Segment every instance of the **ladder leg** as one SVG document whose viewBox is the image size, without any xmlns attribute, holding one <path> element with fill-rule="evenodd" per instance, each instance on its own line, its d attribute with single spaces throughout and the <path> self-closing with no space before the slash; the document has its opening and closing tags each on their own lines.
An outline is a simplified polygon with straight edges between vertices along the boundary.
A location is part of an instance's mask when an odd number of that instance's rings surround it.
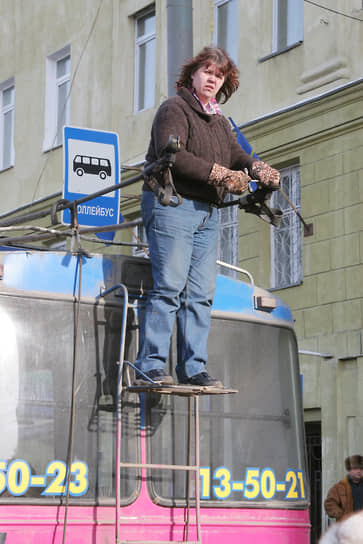
<svg viewBox="0 0 363 544">
<path fill-rule="evenodd" d="M 188 397 L 188 466 L 192 465 L 192 421 L 193 417 L 192 410 L 193 406 L 191 397 Z M 190 516 L 191 498 L 190 493 L 191 495 L 191 471 L 187 471 L 187 487 L 186 494 L 187 494 L 186 498 L 187 502 L 186 523 L 186 538 L 188 543 L 189 538 Z"/>
<path fill-rule="evenodd" d="M 122 394 L 122 386 L 124 366 L 124 358 L 126 335 L 128 304 L 128 289 L 122 284 L 117 285 L 123 291 L 123 308 L 121 334 L 120 343 L 118 376 L 117 383 L 116 414 L 116 453 L 115 457 L 116 467 L 115 473 L 116 477 L 115 487 L 116 499 L 115 519 L 116 531 L 116 544 L 120 544 L 120 517 L 121 503 L 120 499 L 121 489 L 121 445 L 122 423 L 122 414 L 121 410 Z"/>
<path fill-rule="evenodd" d="M 116 407 L 116 450 L 115 461 L 116 465 L 115 470 L 115 476 L 116 480 L 115 483 L 116 505 L 115 515 L 116 531 L 116 544 L 120 544 L 120 487 L 121 465 L 121 430 L 122 432 L 121 423 L 121 404 L 122 382 L 122 373 L 123 367 L 119 362 L 118 375 Z"/>
<path fill-rule="evenodd" d="M 197 542 L 201 544 L 201 535 L 200 512 L 200 449 L 200 440 L 199 417 L 199 396 L 195 394 L 194 399 L 194 404 L 195 426 L 195 464 L 197 469 L 195 473 L 195 503 L 196 513 L 197 535 Z"/>
</svg>

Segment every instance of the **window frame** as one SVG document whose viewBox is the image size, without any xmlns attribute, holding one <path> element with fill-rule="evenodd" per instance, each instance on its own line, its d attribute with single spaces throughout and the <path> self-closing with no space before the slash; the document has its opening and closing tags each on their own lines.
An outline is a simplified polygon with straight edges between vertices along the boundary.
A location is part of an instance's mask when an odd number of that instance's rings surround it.
<svg viewBox="0 0 363 544">
<path fill-rule="evenodd" d="M 132 229 L 133 235 L 133 242 L 136 243 L 139 241 L 142 243 L 148 243 L 146 231 L 143 223 L 135 225 Z M 140 245 L 136 245 L 132 247 L 132 255 L 136 257 L 140 257 L 149 258 L 148 247 L 138 246 Z M 142 219 L 140 215 L 137 219 Z"/>
<path fill-rule="evenodd" d="M 302 230 L 300 221 L 296 213 L 282 196 L 280 192 L 276 191 L 272 195 L 270 203 L 271 207 L 276 207 L 282 209 L 283 213 L 283 217 L 279 228 L 270 226 L 270 243 L 271 247 L 270 258 L 270 266 L 271 274 L 270 279 L 271 289 L 283 289 L 301 284 L 303 280 L 302 249 Z M 301 213 L 301 193 L 300 164 L 296 163 L 280 169 L 282 190 L 288 195 L 290 200 L 297 210 Z M 285 253 L 288 257 L 289 267 L 291 273 L 287 281 L 281 281 L 278 274 L 277 263 L 282 261 L 283 255 L 278 250 L 277 238 L 285 229 L 288 234 L 289 248 L 293 250 Z M 288 176 L 289 180 L 289 188 L 284 187 L 284 179 Z"/>
<path fill-rule="evenodd" d="M 14 166 L 15 162 L 14 135 L 15 100 L 15 82 L 14 78 L 11 78 L 0 84 L 0 172 Z M 5 163 L 4 151 L 5 141 L 5 115 L 12 112 L 10 131 L 11 129 L 10 140 L 10 152 L 9 161 Z M 13 89 L 11 104 L 3 105 L 5 91 Z"/>
<path fill-rule="evenodd" d="M 303 42 L 303 0 L 273 0 L 273 40 L 272 38 L 273 44 L 272 49 L 273 53 L 281 53 L 290 49 Z M 286 43 L 280 45 L 280 39 L 281 31 L 279 28 L 279 9 L 282 1 L 286 2 Z M 296 19 L 293 16 L 296 9 L 298 10 Z M 289 15 L 289 8 L 293 10 Z M 294 29 L 293 23 L 296 25 Z"/>
<path fill-rule="evenodd" d="M 61 85 L 68 82 L 70 86 L 71 78 L 71 54 L 70 45 L 68 45 L 55 53 L 49 55 L 46 60 L 45 119 L 44 131 L 43 152 L 63 145 L 62 134 L 58 112 L 59 112 L 59 89 Z M 70 63 L 69 71 L 64 76 L 57 77 L 57 66 L 59 62 L 69 57 Z M 64 122 L 63 126 L 69 123 L 70 115 L 70 110 L 69 89 L 65 101 L 65 107 L 62 111 L 62 116 L 64 116 Z"/>
<path fill-rule="evenodd" d="M 156 42 L 156 10 L 154 5 L 149 8 L 139 13 L 134 16 L 134 25 L 135 47 L 135 64 L 134 68 L 135 72 L 134 77 L 134 114 L 139 113 L 155 106 L 155 91 L 156 75 L 155 71 L 156 55 L 156 51 L 154 57 L 154 68 L 153 81 L 151 82 L 150 89 L 153 85 L 152 105 L 147 103 L 145 107 L 145 84 L 143 89 L 144 95 L 144 103 L 143 107 L 140 107 L 139 99 L 140 95 L 140 50 L 142 46 L 153 41 Z M 155 27 L 153 32 L 149 32 L 138 37 L 138 25 L 141 19 L 145 19 L 152 16 L 155 18 Z"/>
<path fill-rule="evenodd" d="M 230 206 L 218 209 L 220 229 L 219 230 L 217 250 L 217 259 L 221 261 L 225 262 L 234 266 L 238 266 L 239 241 L 238 238 L 239 227 L 238 216 L 238 206 Z M 217 268 L 219 274 L 236 278 L 238 275 L 236 271 L 228 269 L 220 265 Z M 222 244 L 223 234 L 226 230 L 228 243 L 226 244 Z M 234 200 L 233 195 L 228 195 L 226 201 Z M 223 252 L 225 246 L 227 249 L 227 256 Z"/>
<path fill-rule="evenodd" d="M 213 41 L 219 46 L 226 50 L 237 66 L 238 63 L 238 42 L 239 44 L 238 35 L 238 0 L 214 0 L 214 30 Z M 225 36 L 222 40 L 219 34 L 219 10 L 222 6 L 228 4 L 234 5 L 237 12 L 235 20 L 236 22 L 236 36 L 232 37 L 231 41 L 235 44 L 235 51 L 230 51 L 225 42 Z"/>
</svg>

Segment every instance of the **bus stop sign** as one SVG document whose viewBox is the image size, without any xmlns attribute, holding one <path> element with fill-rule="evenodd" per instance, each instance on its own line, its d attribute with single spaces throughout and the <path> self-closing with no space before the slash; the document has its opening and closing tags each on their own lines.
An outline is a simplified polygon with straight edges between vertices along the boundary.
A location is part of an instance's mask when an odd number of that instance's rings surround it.
<svg viewBox="0 0 363 544">
<path fill-rule="evenodd" d="M 63 198 L 70 201 L 77 200 L 103 190 L 119 183 L 119 147 L 118 134 L 111 132 L 99 131 L 69 126 L 64 126 L 64 181 Z M 119 220 L 119 189 L 118 189 L 77 205 L 77 212 L 78 224 L 97 227 L 117 224 Z M 62 224 L 71 224 L 71 214 L 69 208 L 62 211 Z"/>
</svg>

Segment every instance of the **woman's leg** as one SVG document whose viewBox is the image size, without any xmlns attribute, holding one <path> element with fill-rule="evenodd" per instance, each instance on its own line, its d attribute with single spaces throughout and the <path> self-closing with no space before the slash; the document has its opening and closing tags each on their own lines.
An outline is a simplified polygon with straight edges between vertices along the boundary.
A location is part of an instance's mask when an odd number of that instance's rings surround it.
<svg viewBox="0 0 363 544">
<path fill-rule="evenodd" d="M 152 264 L 153 282 L 153 289 L 148 293 L 144 316 L 140 324 L 140 348 L 135 365 L 145 372 L 156 369 L 164 369 L 169 356 L 170 340 L 174 325 L 176 313 L 180 305 L 180 294 L 185 286 L 191 261 L 193 238 L 192 234 L 193 228 L 190 224 L 189 201 L 184 200 L 179 207 L 161 206 L 152 192 L 145 192 L 142 197 L 142 211 L 144 225 L 148 236 L 150 259 Z"/>
<path fill-rule="evenodd" d="M 201 220 L 194 232 L 193 239 L 193 248 L 187 282 L 182 295 L 182 303 L 177 315 L 178 353 L 177 375 L 180 382 L 184 382 L 191 377 L 206 371 L 207 356 L 207 344 L 210 326 L 211 312 L 216 283 L 217 242 L 219 227 L 219 221 L 217 208 L 206 206 L 200 218 Z M 201 204 L 195 203 L 197 208 Z"/>
</svg>

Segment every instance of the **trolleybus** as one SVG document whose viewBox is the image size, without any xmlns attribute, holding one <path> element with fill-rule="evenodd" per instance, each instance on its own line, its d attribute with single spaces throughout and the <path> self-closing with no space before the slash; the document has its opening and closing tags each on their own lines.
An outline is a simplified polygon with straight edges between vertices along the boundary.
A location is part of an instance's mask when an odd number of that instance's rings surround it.
<svg viewBox="0 0 363 544">
<path fill-rule="evenodd" d="M 116 542 L 178 542 L 278 544 L 309 544 L 309 500 L 297 342 L 289 307 L 272 294 L 257 287 L 249 280 L 218 275 L 208 350 L 210 372 L 236 391 L 232 394 L 201 395 L 199 401 L 199 427 L 194 439 L 188 430 L 190 418 L 187 396 L 135 392 L 124 383 L 120 399 L 117 394 L 117 380 L 120 356 L 131 362 L 135 359 L 138 342 L 138 327 L 145 295 L 151 284 L 150 264 L 146 258 L 95 254 L 84 256 L 52 252 L 19 251 L 0 252 L 0 544 L 112 544 Z M 139 465 L 189 465 L 190 441 L 199 440 L 200 459 L 199 478 L 192 481 L 184 471 Z M 188 499 L 188 486 L 197 488 L 196 480 L 200 483 L 200 535 L 195 524 L 195 488 Z M 176 342 L 173 337 L 170 355 L 170 373 L 175 372 Z M 116 436 L 119 415 L 121 419 L 121 439 L 118 447 Z M 117 470 L 120 459 L 124 464 Z"/>
</svg>

